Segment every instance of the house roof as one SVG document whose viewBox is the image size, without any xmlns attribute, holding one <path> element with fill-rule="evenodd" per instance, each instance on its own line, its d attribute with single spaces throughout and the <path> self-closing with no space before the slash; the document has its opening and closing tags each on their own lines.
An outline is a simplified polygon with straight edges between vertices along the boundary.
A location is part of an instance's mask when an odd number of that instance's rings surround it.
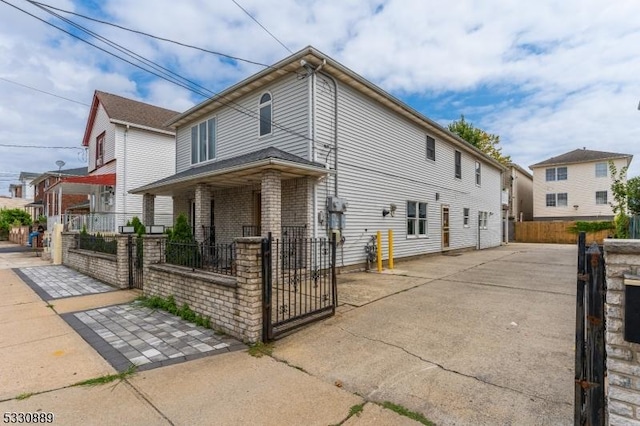
<svg viewBox="0 0 640 426">
<path fill-rule="evenodd" d="M 98 109 L 98 105 L 101 104 L 112 122 L 132 125 L 143 128 L 165 132 L 174 133 L 173 128 L 167 127 L 165 123 L 175 116 L 179 114 L 179 112 L 159 107 L 142 102 L 126 98 L 116 95 L 96 90 L 94 94 L 92 105 L 83 140 L 83 146 L 88 146 L 88 142 Z"/>
<path fill-rule="evenodd" d="M 43 173 L 38 176 L 32 180 L 31 185 L 36 185 L 48 177 L 53 176 L 85 176 L 88 172 L 88 167 L 81 167 L 77 168 L 66 169 L 56 170 L 51 170 Z"/>
<path fill-rule="evenodd" d="M 63 194 L 89 194 L 96 185 L 103 186 L 116 186 L 116 173 L 110 173 L 108 174 L 103 174 L 79 176 L 69 176 L 62 179 L 51 186 L 47 190 L 47 192 L 57 190 L 61 188 Z"/>
<path fill-rule="evenodd" d="M 182 183 L 209 178 L 219 175 L 244 171 L 241 177 L 246 177 L 250 174 L 260 173 L 261 167 L 270 166 L 280 166 L 286 169 L 304 169 L 316 175 L 324 175 L 328 172 L 323 164 L 317 163 L 273 147 L 263 149 L 220 161 L 204 164 L 200 166 L 188 169 L 168 177 L 129 191 L 134 194 L 154 193 L 165 188 Z M 230 182 L 232 179 L 227 178 Z"/>
<path fill-rule="evenodd" d="M 521 173 L 528 177 L 529 179 L 533 179 L 533 177 L 531 173 L 516 163 L 511 162 L 507 165 L 510 167 L 512 167 L 516 169 Z"/>
<path fill-rule="evenodd" d="M 589 162 L 622 158 L 629 158 L 629 163 L 633 156 L 629 154 L 625 154 L 599 151 L 590 150 L 584 149 L 577 149 L 548 159 L 530 166 L 530 168 L 555 165 L 569 164 Z"/>
<path fill-rule="evenodd" d="M 260 72 L 255 74 L 197 105 L 183 113 L 175 116 L 165 124 L 172 127 L 176 128 L 198 119 L 222 106 L 229 106 L 242 111 L 242 107 L 234 106 L 237 99 L 262 87 L 289 73 L 301 71 L 303 60 L 323 73 L 329 74 L 342 83 L 370 97 L 417 124 L 425 128 L 434 136 L 444 138 L 452 142 L 462 150 L 482 158 L 500 170 L 505 170 L 504 166 L 452 132 L 417 111 L 358 74 L 313 47 L 309 46 L 301 50 Z"/>
<path fill-rule="evenodd" d="M 20 181 L 32 180 L 33 179 L 40 175 L 40 173 L 32 172 L 24 172 L 24 171 L 20 173 L 19 178 Z"/>
</svg>

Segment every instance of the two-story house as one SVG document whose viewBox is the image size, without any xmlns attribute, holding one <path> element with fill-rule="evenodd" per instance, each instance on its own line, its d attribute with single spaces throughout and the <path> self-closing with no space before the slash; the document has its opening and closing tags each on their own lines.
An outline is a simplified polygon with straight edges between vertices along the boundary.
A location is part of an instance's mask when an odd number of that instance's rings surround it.
<svg viewBox="0 0 640 426">
<path fill-rule="evenodd" d="M 81 215 L 75 214 L 59 219 L 70 229 L 81 229 L 84 225 L 89 231 L 114 232 L 135 216 L 142 217 L 142 197 L 129 194 L 129 190 L 175 173 L 175 131 L 164 124 L 179 113 L 174 111 L 100 91 L 95 91 L 82 143 L 87 150 L 88 175 L 83 177 L 68 177 L 55 185 L 48 191 L 84 195 L 87 200 L 90 213 Z M 158 197 L 153 221 L 158 224 L 171 224 L 173 220 L 173 206 L 171 197 Z"/>
<path fill-rule="evenodd" d="M 172 119 L 169 123 L 176 131 L 176 174 L 135 189 L 133 193 L 144 195 L 146 207 L 152 208 L 154 197 L 169 196 L 174 199 L 174 214 L 188 213 L 198 240 L 214 237 L 217 243 L 230 243 L 238 236 L 255 234 L 279 237 L 293 234 L 309 237 L 325 237 L 335 232 L 341 244 L 338 253 L 338 266 L 365 262 L 365 246 L 377 231 L 394 230 L 395 257 L 403 257 L 456 249 L 496 247 L 501 241 L 501 220 L 502 166 L 463 140 L 341 64 L 315 49 L 308 47 L 252 76 Z"/>
<path fill-rule="evenodd" d="M 86 195 L 62 194 L 49 191 L 56 183 L 65 178 L 86 176 L 87 172 L 87 167 L 76 168 L 47 171 L 35 177 L 31 182 L 33 188 L 34 198 L 33 202 L 27 205 L 32 211 L 32 215 L 34 220 L 41 216 L 47 217 L 47 226 L 50 230 L 53 224 L 60 215 L 70 209 L 85 202 L 87 198 Z"/>
<path fill-rule="evenodd" d="M 584 148 L 574 150 L 564 154 L 556 156 L 530 166 L 533 171 L 534 220 L 609 220 L 613 219 L 611 186 L 612 182 L 609 167 L 609 160 L 614 163 L 618 171 L 632 162 L 633 155 L 626 154 L 596 151 Z"/>
</svg>

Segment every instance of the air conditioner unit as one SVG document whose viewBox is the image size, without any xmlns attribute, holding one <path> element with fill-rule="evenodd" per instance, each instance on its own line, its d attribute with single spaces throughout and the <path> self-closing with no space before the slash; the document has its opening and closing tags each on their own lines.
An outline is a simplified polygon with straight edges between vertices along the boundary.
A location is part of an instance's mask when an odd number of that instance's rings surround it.
<svg viewBox="0 0 640 426">
<path fill-rule="evenodd" d="M 103 165 L 103 160 L 102 158 L 98 158 L 97 160 L 96 158 L 96 167 L 99 167 Z"/>
</svg>

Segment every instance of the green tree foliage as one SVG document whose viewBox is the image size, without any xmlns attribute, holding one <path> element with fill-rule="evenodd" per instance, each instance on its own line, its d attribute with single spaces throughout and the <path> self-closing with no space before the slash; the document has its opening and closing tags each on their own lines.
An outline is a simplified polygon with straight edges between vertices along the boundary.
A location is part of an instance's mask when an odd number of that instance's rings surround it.
<svg viewBox="0 0 640 426">
<path fill-rule="evenodd" d="M 31 225 L 32 221 L 31 217 L 25 210 L 17 208 L 12 209 L 0 209 L 0 230 L 7 232 L 11 226 Z"/>
<path fill-rule="evenodd" d="M 186 242 L 190 242 L 195 241 L 192 231 L 192 227 L 189 225 L 187 217 L 185 214 L 180 214 L 177 218 L 173 228 L 169 234 L 169 240 L 174 241 Z"/>
<path fill-rule="evenodd" d="M 629 218 L 627 214 L 628 188 L 626 180 L 626 173 L 629 166 L 624 166 L 618 171 L 613 161 L 609 161 L 609 166 L 612 182 L 611 189 L 613 198 L 613 202 L 610 203 L 615 216 L 614 220 L 615 228 L 615 238 L 624 239 L 628 238 L 629 232 Z"/>
<path fill-rule="evenodd" d="M 640 215 L 640 177 L 635 177 L 627 180 L 627 199 L 629 212 L 634 215 Z"/>
<path fill-rule="evenodd" d="M 193 236 L 192 229 L 188 222 L 187 216 L 181 213 L 177 218 L 173 228 L 168 234 L 168 239 L 166 249 L 166 262 L 176 265 L 180 265 L 195 268 L 200 268 L 202 261 L 202 257 L 200 251 L 200 246 Z"/>
<path fill-rule="evenodd" d="M 511 161 L 510 156 L 502 154 L 502 147 L 500 147 L 500 139 L 498 135 L 490 134 L 483 130 L 476 127 L 471 123 L 465 120 L 464 115 L 461 115 L 460 119 L 452 122 L 448 126 L 448 130 L 465 140 L 486 154 L 495 159 L 499 162 L 504 165 L 508 164 Z"/>
</svg>

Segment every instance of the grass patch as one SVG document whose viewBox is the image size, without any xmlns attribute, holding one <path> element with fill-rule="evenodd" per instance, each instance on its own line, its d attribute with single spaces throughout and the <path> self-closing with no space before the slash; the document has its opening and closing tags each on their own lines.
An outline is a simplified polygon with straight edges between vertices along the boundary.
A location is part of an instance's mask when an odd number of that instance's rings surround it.
<svg viewBox="0 0 640 426">
<path fill-rule="evenodd" d="M 358 416 L 363 412 L 365 403 L 360 403 L 362 404 L 357 404 L 350 407 L 349 412 L 347 419 L 355 415 Z"/>
<path fill-rule="evenodd" d="M 29 398 L 35 394 L 31 392 L 25 392 L 27 393 L 22 393 L 16 396 L 15 399 L 18 400 L 24 400 Z"/>
<path fill-rule="evenodd" d="M 420 413 L 412 411 L 400 405 L 387 401 L 386 401 L 379 405 L 381 405 L 384 408 L 395 412 L 400 415 L 404 416 L 428 426 L 434 426 L 434 423 L 429 420 Z"/>
<path fill-rule="evenodd" d="M 149 297 L 141 296 L 136 299 L 137 304 L 153 309 L 160 309 L 180 317 L 186 321 L 190 322 L 202 327 L 212 329 L 210 318 L 196 313 L 185 303 L 180 306 L 178 306 L 173 295 L 164 298 L 159 296 L 153 296 Z"/>
<path fill-rule="evenodd" d="M 85 380 L 74 384 L 73 386 L 94 386 L 106 384 L 116 381 L 121 381 L 132 375 L 136 372 L 137 366 L 132 364 L 128 369 L 123 372 L 115 374 L 111 374 Z"/>
<path fill-rule="evenodd" d="M 250 346 L 248 350 L 249 355 L 259 358 L 265 355 L 271 356 L 273 351 L 273 345 L 269 343 L 258 342 Z"/>
</svg>

